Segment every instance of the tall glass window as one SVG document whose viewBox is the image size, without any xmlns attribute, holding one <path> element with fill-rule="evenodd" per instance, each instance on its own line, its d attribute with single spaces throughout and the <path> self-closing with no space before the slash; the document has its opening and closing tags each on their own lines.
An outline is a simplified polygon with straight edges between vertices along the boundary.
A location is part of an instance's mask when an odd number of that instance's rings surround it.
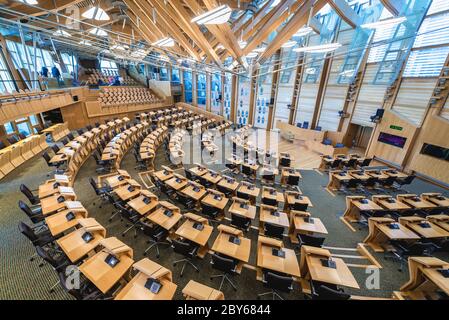
<svg viewBox="0 0 449 320">
<path fill-rule="evenodd" d="M 236 117 L 237 115 L 237 123 L 243 125 L 248 124 L 249 110 L 250 85 L 250 79 L 247 74 L 240 74 L 238 77 L 238 97 L 237 112 Z"/>
<path fill-rule="evenodd" d="M 232 91 L 232 74 L 228 73 L 225 73 L 224 84 L 224 89 L 223 87 L 224 95 L 224 114 L 223 116 L 228 120 L 230 120 L 231 107 Z"/>
<path fill-rule="evenodd" d="M 2 55 L 0 58 L 0 91 L 3 92 L 11 92 L 15 90 L 15 87 L 10 73 L 4 61 Z"/>
<path fill-rule="evenodd" d="M 168 71 L 167 68 L 160 68 L 159 71 L 159 77 L 161 81 L 168 81 L 169 79 Z"/>
<path fill-rule="evenodd" d="M 295 66 L 298 60 L 298 53 L 294 52 L 291 48 L 282 50 L 281 57 L 282 60 L 279 85 L 277 89 L 276 105 L 275 112 L 275 117 L 273 125 L 273 128 L 276 128 L 276 123 L 278 120 L 284 122 L 288 122 L 290 112 L 289 105 L 291 105 L 293 92 L 294 88 L 295 74 L 296 68 Z"/>
<path fill-rule="evenodd" d="M 101 71 L 110 74 L 118 74 L 118 68 L 117 64 L 113 61 L 107 60 L 102 59 L 100 65 Z"/>
<path fill-rule="evenodd" d="M 171 74 L 172 72 L 171 78 L 171 82 L 178 83 L 180 83 L 180 73 L 179 69 L 173 68 L 172 69 Z"/>
<path fill-rule="evenodd" d="M 184 94 L 184 99 L 186 103 L 192 103 L 192 72 L 190 71 L 184 71 L 183 74 Z"/>
<path fill-rule="evenodd" d="M 273 71 L 273 65 L 270 59 L 266 64 L 261 67 L 259 75 L 257 81 L 257 93 L 256 102 L 255 117 L 254 126 L 261 128 L 267 128 L 268 117 L 270 101 L 271 97 L 271 91 Z M 270 104 L 274 104 L 274 100 L 273 102 Z"/>
<path fill-rule="evenodd" d="M 206 78 L 206 74 L 201 73 L 197 73 L 197 103 L 198 107 L 205 109 L 206 105 L 206 95 L 207 97 L 206 90 L 207 82 Z"/>
<path fill-rule="evenodd" d="M 77 62 L 76 57 L 71 54 L 67 53 L 62 53 L 61 55 L 63 62 L 67 69 L 69 73 L 71 73 L 75 71 L 73 70 L 77 70 Z"/>
<path fill-rule="evenodd" d="M 216 114 L 220 114 L 220 112 L 222 97 L 221 78 L 221 74 L 217 73 L 215 73 L 211 75 L 211 111 Z"/>
</svg>

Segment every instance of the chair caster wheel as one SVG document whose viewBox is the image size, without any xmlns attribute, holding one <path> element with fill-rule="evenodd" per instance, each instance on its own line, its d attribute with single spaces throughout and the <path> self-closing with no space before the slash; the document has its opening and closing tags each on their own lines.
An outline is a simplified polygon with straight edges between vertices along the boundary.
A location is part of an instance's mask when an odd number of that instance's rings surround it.
<svg viewBox="0 0 449 320">
<path fill-rule="evenodd" d="M 183 276 L 184 275 L 180 275 L 181 279 Z"/>
<path fill-rule="evenodd" d="M 52 289 L 48 292 L 51 294 L 55 292 L 54 289 Z"/>
<path fill-rule="evenodd" d="M 196 270 L 197 273 L 199 273 L 199 270 Z"/>
<path fill-rule="evenodd" d="M 237 290 L 235 287 L 234 291 L 236 292 Z"/>
<path fill-rule="evenodd" d="M 145 252 L 142 254 L 145 256 L 147 256 L 147 253 Z"/>
</svg>

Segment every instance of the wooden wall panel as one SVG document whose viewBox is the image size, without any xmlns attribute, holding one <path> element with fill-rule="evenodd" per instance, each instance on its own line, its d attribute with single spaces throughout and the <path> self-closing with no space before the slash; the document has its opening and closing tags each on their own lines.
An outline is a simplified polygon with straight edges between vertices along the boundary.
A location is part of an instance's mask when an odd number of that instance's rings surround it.
<svg viewBox="0 0 449 320">
<path fill-rule="evenodd" d="M 377 109 L 382 108 L 384 98 L 387 85 L 378 85 L 373 84 L 373 82 L 378 66 L 377 64 L 371 64 L 367 66 L 359 94 L 353 114 L 351 122 L 357 124 L 364 126 L 375 126 L 370 120 L 370 116 L 373 116 L 376 112 Z"/>
<path fill-rule="evenodd" d="M 397 96 L 393 105 L 392 109 L 406 118 L 416 125 L 421 126 L 425 113 L 436 84 L 436 78 L 403 78 Z"/>
<path fill-rule="evenodd" d="M 441 110 L 440 116 L 448 120 L 449 120 L 449 98 L 448 98 L 445 103 Z"/>
<path fill-rule="evenodd" d="M 382 120 L 376 127 L 371 144 L 367 152 L 368 156 L 380 158 L 401 167 L 404 166 L 406 158 L 418 129 L 416 125 L 414 125 L 395 113 L 389 110 L 386 110 Z M 396 147 L 385 143 L 379 142 L 378 139 L 380 132 L 383 132 L 407 138 L 407 140 L 403 148 Z M 390 127 L 391 125 L 402 127 L 401 132 Z"/>
<path fill-rule="evenodd" d="M 300 91 L 297 110 L 296 122 L 301 122 L 308 121 L 310 126 L 312 119 L 315 107 L 318 90 L 318 84 L 312 83 L 303 83 Z"/>
<path fill-rule="evenodd" d="M 443 182 L 449 185 L 449 162 L 426 155 L 420 154 L 420 151 L 424 143 L 428 143 L 447 148 L 449 148 L 449 122 L 448 120 L 438 116 L 438 109 L 433 109 L 425 121 L 417 138 L 413 149 L 411 153 L 410 162 L 408 168 L 415 171 Z"/>
</svg>

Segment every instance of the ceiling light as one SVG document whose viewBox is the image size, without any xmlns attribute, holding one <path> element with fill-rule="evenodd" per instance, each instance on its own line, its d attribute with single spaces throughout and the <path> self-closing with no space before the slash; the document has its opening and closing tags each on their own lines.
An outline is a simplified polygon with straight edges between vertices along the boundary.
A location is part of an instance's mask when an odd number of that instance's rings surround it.
<svg viewBox="0 0 449 320">
<path fill-rule="evenodd" d="M 306 26 L 301 28 L 292 36 L 300 37 L 305 36 L 309 34 L 313 31 L 311 27 Z"/>
<path fill-rule="evenodd" d="M 364 24 L 361 25 L 362 28 L 371 29 L 378 29 L 383 28 L 392 27 L 401 23 L 405 21 L 406 19 L 406 17 L 401 17 L 397 18 L 380 21 Z"/>
<path fill-rule="evenodd" d="M 89 29 L 89 33 L 94 35 L 101 36 L 106 36 L 108 35 L 107 32 L 99 28 L 94 28 L 90 30 Z"/>
<path fill-rule="evenodd" d="M 247 42 L 245 41 L 241 40 L 238 42 L 240 49 L 241 49 L 245 48 L 247 44 Z"/>
<path fill-rule="evenodd" d="M 288 41 L 281 46 L 283 48 L 289 48 L 294 46 L 298 43 L 294 41 Z"/>
<path fill-rule="evenodd" d="M 316 68 L 307 68 L 305 71 L 305 73 L 310 75 L 315 74 L 316 74 L 316 70 L 317 72 Z"/>
<path fill-rule="evenodd" d="M 254 48 L 253 52 L 261 53 L 265 51 L 266 49 L 266 47 L 260 47 L 255 49 Z"/>
<path fill-rule="evenodd" d="M 171 38 L 163 38 L 153 43 L 152 45 L 162 47 L 171 47 L 175 44 L 173 39 Z"/>
<path fill-rule="evenodd" d="M 25 4 L 32 5 L 37 5 L 38 3 L 38 1 L 36 0 L 19 0 L 17 1 L 21 2 Z"/>
<path fill-rule="evenodd" d="M 337 49 L 342 46 L 340 43 L 329 43 L 331 44 L 316 45 L 318 46 L 302 47 L 293 49 L 293 51 L 298 52 L 309 52 L 320 53 L 324 53 L 336 50 Z"/>
<path fill-rule="evenodd" d="M 52 34 L 56 36 L 71 37 L 71 34 L 63 30 L 59 29 L 57 30 Z"/>
<path fill-rule="evenodd" d="M 108 14 L 102 9 L 98 7 L 92 7 L 82 14 L 82 17 L 89 19 L 92 19 L 100 21 L 105 21 L 110 20 L 110 18 Z"/>
<path fill-rule="evenodd" d="M 196 17 L 191 20 L 192 23 L 203 24 L 222 24 L 227 22 L 231 16 L 232 10 L 228 5 L 222 5 Z"/>
<path fill-rule="evenodd" d="M 275 0 L 270 6 L 270 8 L 272 8 L 278 5 L 281 1 L 282 0 Z"/>
<path fill-rule="evenodd" d="M 87 46 L 92 46 L 91 42 L 86 40 L 81 40 L 79 43 L 79 44 Z"/>
<path fill-rule="evenodd" d="M 339 74 L 339 75 L 347 77 L 352 76 L 354 74 L 355 70 L 354 69 L 352 70 L 347 70 L 340 73 Z"/>
</svg>

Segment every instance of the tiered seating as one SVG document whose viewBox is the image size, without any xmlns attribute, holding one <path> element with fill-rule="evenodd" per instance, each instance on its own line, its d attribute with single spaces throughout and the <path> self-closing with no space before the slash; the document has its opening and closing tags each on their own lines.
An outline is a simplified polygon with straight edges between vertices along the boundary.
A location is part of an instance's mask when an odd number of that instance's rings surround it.
<svg viewBox="0 0 449 320">
<path fill-rule="evenodd" d="M 69 123 L 66 122 L 62 123 L 58 123 L 42 130 L 42 133 L 46 134 L 50 134 L 54 142 L 58 141 L 69 134 L 68 124 Z"/>
<path fill-rule="evenodd" d="M 106 84 L 112 83 L 111 82 L 111 77 L 120 76 L 119 72 L 114 70 L 110 70 L 100 71 L 96 69 L 86 69 L 86 74 L 88 74 L 87 84 L 97 85 L 100 80 Z M 135 80 L 128 76 L 125 76 L 121 81 L 121 85 L 132 86 L 138 85 L 138 84 Z"/>
<path fill-rule="evenodd" d="M 152 169 L 154 168 L 154 160 L 157 150 L 162 143 L 166 138 L 168 134 L 168 128 L 164 125 L 163 125 L 150 133 L 142 142 L 140 145 L 139 151 L 140 159 L 145 162 L 147 168 Z"/>
<path fill-rule="evenodd" d="M 98 100 L 101 106 L 127 105 L 134 104 L 148 104 L 162 102 L 151 90 L 141 87 L 104 87 L 100 93 Z"/>
<path fill-rule="evenodd" d="M 40 98 L 51 96 L 48 92 L 37 89 L 33 90 L 25 89 L 26 90 L 22 90 L 11 92 L 13 93 L 5 92 L 1 95 L 0 96 L 0 103 L 11 102 L 25 101 L 33 99 L 42 99 Z"/>
</svg>

